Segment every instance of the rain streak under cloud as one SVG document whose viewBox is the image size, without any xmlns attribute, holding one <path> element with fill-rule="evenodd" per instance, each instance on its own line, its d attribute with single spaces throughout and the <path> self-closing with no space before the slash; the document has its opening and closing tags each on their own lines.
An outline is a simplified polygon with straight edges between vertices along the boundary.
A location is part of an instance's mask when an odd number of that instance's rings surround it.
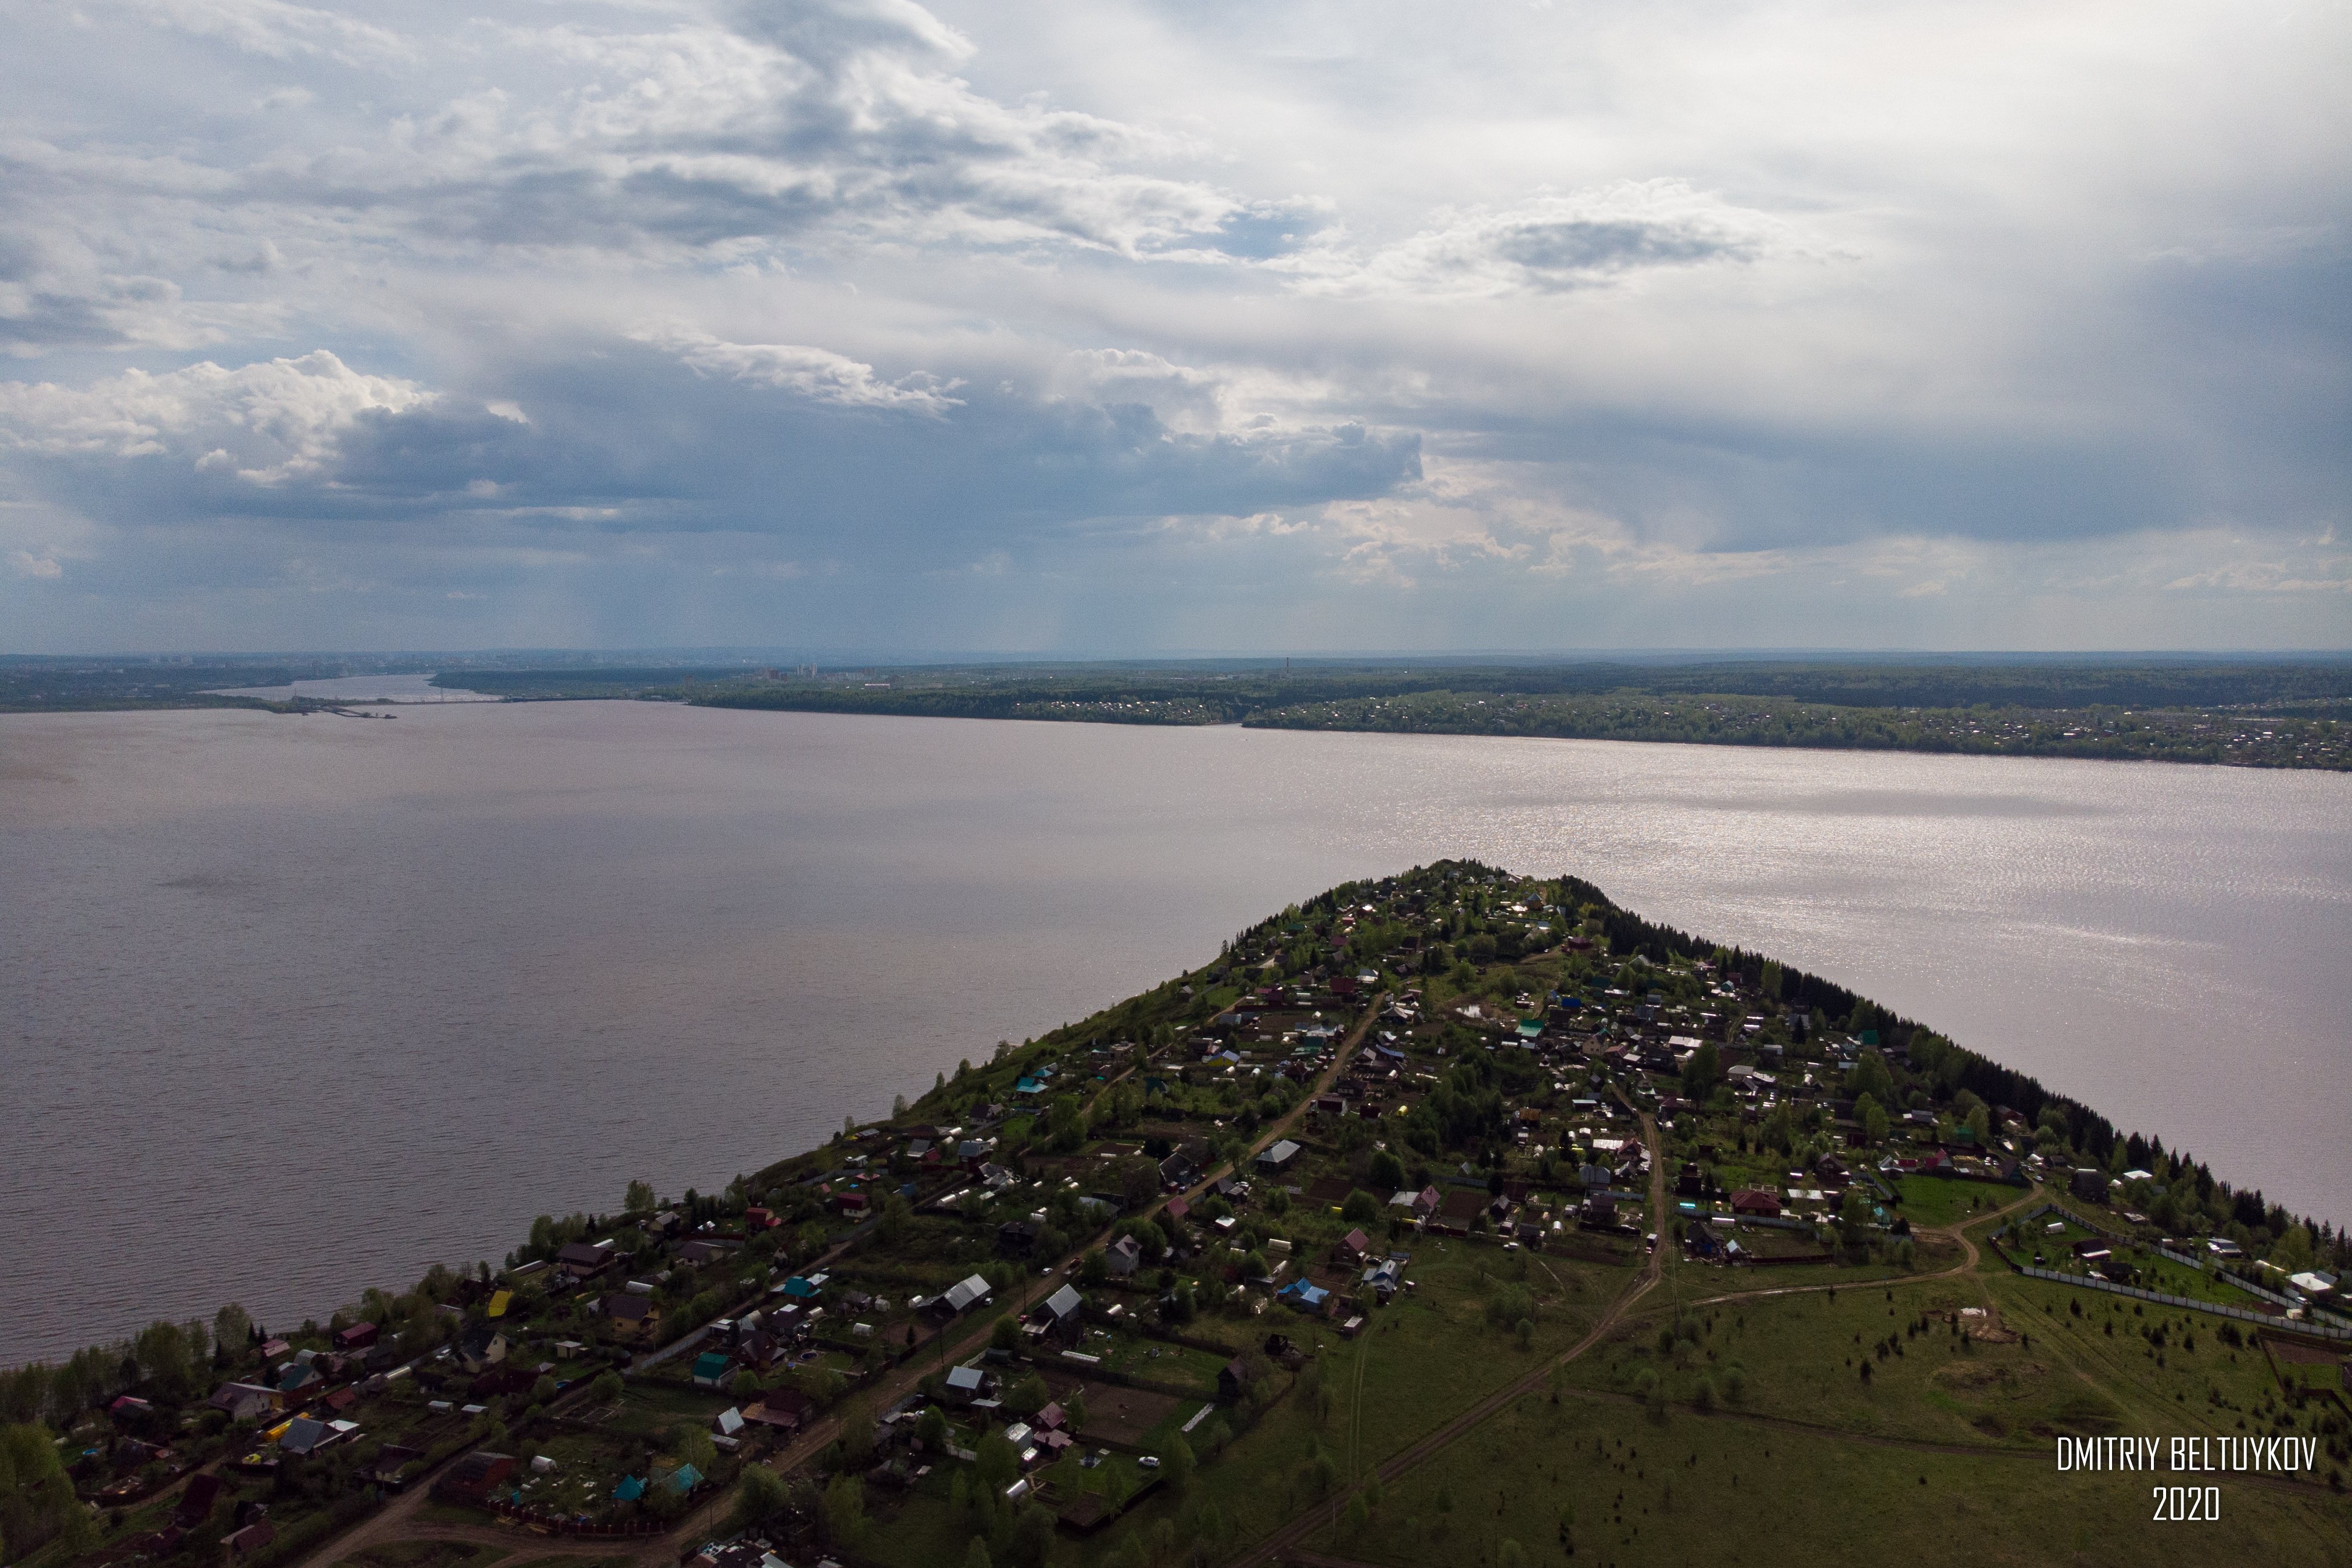
<svg viewBox="0 0 2352 1568">
<path fill-rule="evenodd" d="M 10 651 L 739 643 L 1053 652 L 1647 646 L 2340 647 L 2352 641 L 2351 132 L 2337 96 L 2352 25 L 2340 7 L 1548 5 L 1511 7 L 844 3 L 306 5 L 288 0 L 86 0 L 0 17 L 0 619 Z"/>
</svg>

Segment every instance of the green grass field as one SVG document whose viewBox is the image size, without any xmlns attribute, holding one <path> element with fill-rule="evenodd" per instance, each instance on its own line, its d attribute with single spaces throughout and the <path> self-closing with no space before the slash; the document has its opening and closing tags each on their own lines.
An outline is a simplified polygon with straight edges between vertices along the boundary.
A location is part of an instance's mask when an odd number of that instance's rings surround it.
<svg viewBox="0 0 2352 1568">
<path fill-rule="evenodd" d="M 1529 1562 L 1570 1562 L 1614 1568 L 1694 1562 L 1870 1567 L 1885 1563 L 2201 1565 L 2256 1540 L 2265 1564 L 2341 1564 L 2352 1550 L 2352 1507 L 2325 1489 L 2224 1480 L 2221 1524 L 2153 1523 L 2148 1482 L 2139 1476 L 2059 1474 L 2047 1449 L 1947 1453 L 1851 1437 L 1788 1430 L 1738 1415 L 1651 1416 L 1636 1406 L 1566 1396 L 1558 1404 L 1532 1396 L 1428 1466 L 1391 1486 L 1367 1526 L 1322 1532 L 1309 1548 L 1375 1564 L 1493 1564 L 1504 1541 L 1517 1542 Z"/>
<path fill-rule="evenodd" d="M 1900 1212 L 1915 1226 L 1948 1226 L 2006 1206 L 2022 1195 L 2021 1189 L 1978 1181 L 1945 1177 L 1909 1176 L 1894 1184 L 1898 1196 Z"/>
<path fill-rule="evenodd" d="M 1097 1562 L 1131 1533 L 1147 1533 L 1161 1521 L 1189 1521 L 1187 1536 L 1208 1530 L 1235 1547 L 1278 1527 L 1318 1496 L 1323 1476 L 1339 1479 L 1363 1472 L 1508 1382 L 1541 1366 L 1577 1342 L 1628 1277 L 1628 1271 L 1458 1240 L 1417 1242 L 1410 1275 L 1419 1287 L 1373 1312 L 1366 1332 L 1354 1341 L 1277 1308 L 1245 1332 L 1259 1337 L 1276 1331 L 1321 1354 L 1318 1380 L 1328 1388 L 1328 1406 L 1295 1385 L 1257 1423 L 1199 1469 L 1187 1497 L 1155 1495 L 1098 1538 L 1064 1544 L 1072 1563 Z M 947 1482 L 937 1472 L 891 1510 L 864 1549 L 880 1562 L 909 1567 L 961 1558 L 963 1528 L 948 1502 Z M 1512 1326 L 1490 1326 L 1485 1305 L 1494 1291 L 1524 1289 L 1535 1301 L 1534 1332 L 1523 1349 Z"/>
</svg>

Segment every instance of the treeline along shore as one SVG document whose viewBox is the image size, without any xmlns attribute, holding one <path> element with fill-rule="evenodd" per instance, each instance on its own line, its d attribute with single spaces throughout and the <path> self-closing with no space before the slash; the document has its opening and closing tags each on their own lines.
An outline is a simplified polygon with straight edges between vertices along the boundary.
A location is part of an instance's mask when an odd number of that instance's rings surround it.
<svg viewBox="0 0 2352 1568">
<path fill-rule="evenodd" d="M 2143 1499 L 2053 1473 L 2051 1441 L 2139 1430 L 2263 1442 L 2295 1463 L 2231 1493 L 2231 1532 L 2279 1563 L 2344 1562 L 2352 1418 L 2344 1403 L 2352 1239 L 1826 979 L 1641 918 L 1590 883 L 1450 861 L 1335 889 L 1237 934 L 1210 963 L 1036 1040 L 977 1051 L 920 1095 L 709 1194 L 618 1179 L 618 1211 L 539 1217 L 507 1258 L 363 1292 L 325 1316 L 265 1325 L 239 1304 L 0 1374 L 0 1561 L 51 1568 L 123 1564 L 492 1568 L 543 1537 L 585 1537 L 614 1560 L 732 1568 L 819 1563 L 1033 1568 L 1265 1562 L 1285 1552 L 1382 1563 L 1526 1563 L 1538 1551 L 1622 1563 L 1717 1561 L 1769 1521 L 1825 1563 L 1937 1559 L 1957 1507 L 1990 1561 L 2192 1562 L 2198 1538 L 2147 1534 Z"/>
<path fill-rule="evenodd" d="M 646 699 L 731 707 L 920 716 L 1520 737 L 2162 761 L 2287 768 L 2352 769 L 2352 659 L 2276 660 L 1750 661 L 1642 664 L 1605 662 L 1512 664 L 1316 662 L 1291 668 L 1265 662 L 843 667 L 815 665 L 567 663 L 541 665 L 477 654 L 419 666 L 416 659 L 307 657 L 226 662 L 0 660 L 0 713 L 213 706 L 314 712 L 326 704 L 266 703 L 214 690 L 344 674 L 433 669 L 437 684 L 519 700 Z"/>
<path fill-rule="evenodd" d="M 515 672 L 464 678 L 473 688 L 526 697 L 653 695 L 719 706 L 927 716 L 1473 735 L 2183 762 L 2273 768 L 2352 768 L 2352 664 L 1944 666 L 1741 664 L 1657 667 L 1598 664 L 1488 668 L 1327 666 L 1303 670 L 1189 670 L 1166 668 L 767 670 L 762 672 Z"/>
</svg>

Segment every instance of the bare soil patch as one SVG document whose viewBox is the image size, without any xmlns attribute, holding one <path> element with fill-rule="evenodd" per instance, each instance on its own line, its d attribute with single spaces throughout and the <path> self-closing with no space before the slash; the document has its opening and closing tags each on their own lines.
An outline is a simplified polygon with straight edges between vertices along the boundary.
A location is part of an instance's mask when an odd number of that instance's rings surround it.
<svg viewBox="0 0 2352 1568">
<path fill-rule="evenodd" d="M 1088 1384 L 1085 1390 L 1087 1417 L 1085 1434 L 1134 1446 L 1183 1403 L 1170 1396 L 1111 1385 Z"/>
</svg>

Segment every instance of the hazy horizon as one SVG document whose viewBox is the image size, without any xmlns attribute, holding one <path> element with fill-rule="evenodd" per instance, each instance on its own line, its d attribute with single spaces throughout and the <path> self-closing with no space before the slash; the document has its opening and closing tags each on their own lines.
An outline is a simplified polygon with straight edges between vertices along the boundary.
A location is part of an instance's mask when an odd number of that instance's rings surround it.
<svg viewBox="0 0 2352 1568">
<path fill-rule="evenodd" d="M 451 659 L 517 661 L 548 658 L 573 661 L 649 658 L 660 663 L 787 661 L 849 665 L 1122 664 L 1265 664 L 1277 660 L 1350 665 L 1408 659 L 1439 665 L 1726 663 L 1743 662 L 1930 664 L 1958 661 L 2129 664 L 2165 661 L 2193 663 L 2330 663 L 2352 659 L 2352 644 L 2303 649 L 2215 648 L 2088 649 L 1821 647 L 1794 646 L 1391 649 L 1176 649 L 1138 653 L 1109 649 L 1013 650 L 641 644 L 594 646 L 491 645 L 436 648 L 100 648 L 55 653 L 21 650 L 0 651 L 0 660 L 170 660 L 361 659 L 410 662 Z"/>
</svg>

